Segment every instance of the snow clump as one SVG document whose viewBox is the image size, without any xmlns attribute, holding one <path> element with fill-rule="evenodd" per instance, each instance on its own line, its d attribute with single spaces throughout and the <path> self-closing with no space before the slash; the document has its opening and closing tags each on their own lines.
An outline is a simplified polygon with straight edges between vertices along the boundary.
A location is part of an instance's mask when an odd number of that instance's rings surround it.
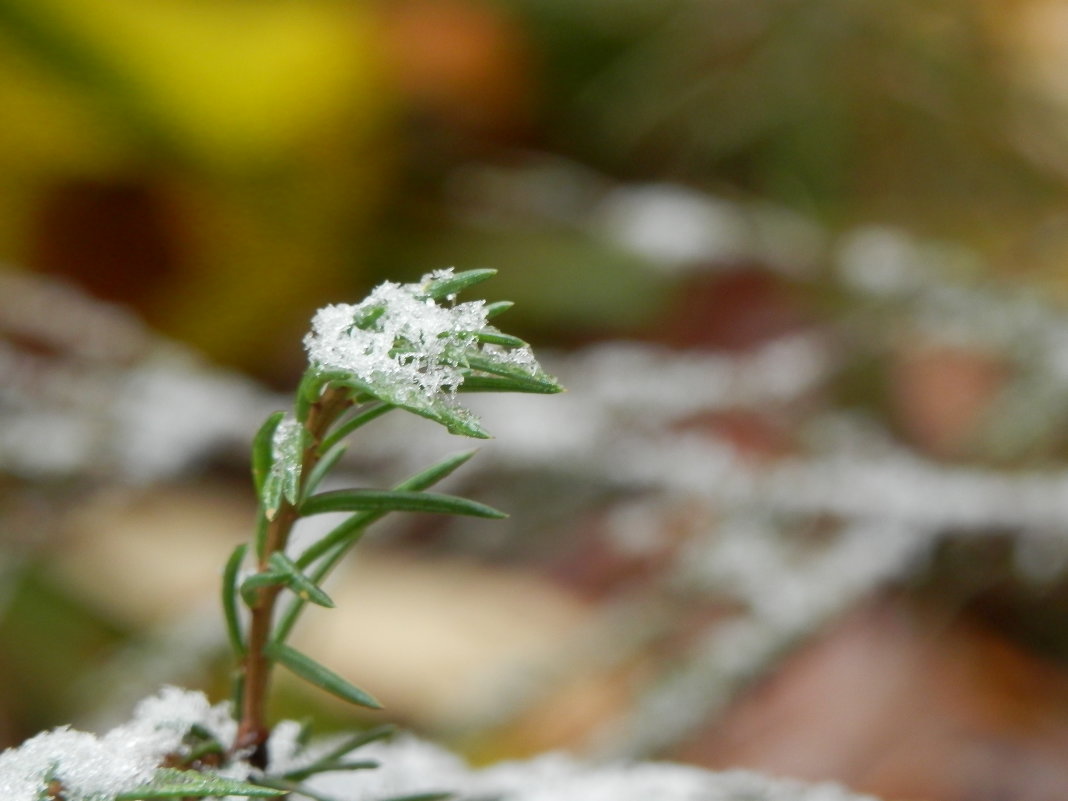
<svg viewBox="0 0 1068 801">
<path fill-rule="evenodd" d="M 461 369 L 466 352 L 476 344 L 475 333 L 489 328 L 483 300 L 441 306 L 425 294 L 429 282 L 452 277 L 452 268 L 427 274 L 418 283 L 400 284 L 387 281 L 377 287 L 359 304 L 333 304 L 319 309 L 313 318 L 311 331 L 303 340 L 311 362 L 326 370 L 337 370 L 350 373 L 377 389 L 384 385 L 394 386 L 401 400 L 431 399 L 443 390 L 454 391 L 464 381 Z"/>
<path fill-rule="evenodd" d="M 181 752 L 183 738 L 195 724 L 203 727 L 224 742 L 229 742 L 237 731 L 226 704 L 212 707 L 202 693 L 167 687 L 138 705 L 131 720 L 100 737 L 65 726 L 38 734 L 19 746 L 0 753 L 0 797 L 7 801 L 36 801 L 50 782 L 57 780 L 62 786 L 66 801 L 93 801 L 112 798 L 117 794 L 129 791 L 149 782 L 166 754 Z M 247 766 L 240 766 L 236 773 L 247 772 Z"/>
</svg>

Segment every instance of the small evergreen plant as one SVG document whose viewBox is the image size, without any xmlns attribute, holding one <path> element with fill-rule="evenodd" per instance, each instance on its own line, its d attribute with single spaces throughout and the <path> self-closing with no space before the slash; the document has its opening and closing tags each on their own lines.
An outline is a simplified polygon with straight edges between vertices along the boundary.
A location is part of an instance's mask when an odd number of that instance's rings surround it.
<svg viewBox="0 0 1068 801">
<path fill-rule="evenodd" d="M 456 400 L 458 393 L 486 391 L 556 393 L 561 386 L 541 369 L 527 344 L 488 323 L 511 303 L 457 302 L 457 294 L 494 275 L 493 269 L 454 273 L 451 269 L 430 273 L 414 284 L 382 283 L 361 304 L 328 306 L 318 311 L 305 341 L 310 363 L 297 389 L 293 410 L 270 415 L 253 441 L 252 473 L 259 504 L 254 540 L 235 549 L 223 571 L 222 606 L 237 667 L 232 709 L 208 708 L 205 700 L 172 688 L 141 704 L 132 722 L 99 740 L 64 728 L 42 734 L 0 756 L 0 792 L 11 801 L 117 801 L 138 799 L 278 796 L 293 792 L 316 798 L 301 782 L 319 772 L 368 768 L 375 765 L 348 757 L 357 747 L 388 735 L 387 727 L 359 733 L 308 759 L 289 759 L 284 771 L 271 764 L 267 746 L 272 733 L 266 710 L 272 670 L 277 664 L 324 690 L 360 706 L 380 708 L 373 696 L 286 643 L 305 605 L 334 606 L 321 583 L 372 523 L 394 510 L 501 518 L 503 513 L 469 499 L 427 491 L 474 455 L 472 451 L 451 456 L 388 489 L 352 488 L 319 492 L 320 485 L 344 454 L 350 436 L 384 414 L 400 409 L 433 420 L 453 433 L 476 438 L 488 437 L 476 418 Z M 325 535 L 303 548 L 290 547 L 291 532 L 300 519 L 328 512 L 345 512 L 349 516 Z"/>
</svg>

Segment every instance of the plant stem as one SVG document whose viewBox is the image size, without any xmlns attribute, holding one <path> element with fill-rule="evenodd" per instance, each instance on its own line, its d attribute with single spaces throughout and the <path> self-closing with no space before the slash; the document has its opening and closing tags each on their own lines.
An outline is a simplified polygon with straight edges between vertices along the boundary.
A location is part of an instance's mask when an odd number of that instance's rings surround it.
<svg viewBox="0 0 1068 801">
<path fill-rule="evenodd" d="M 282 589 L 279 584 L 262 588 L 250 610 L 247 649 L 240 665 L 244 678 L 241 719 L 233 747 L 234 751 L 254 749 L 250 762 L 264 768 L 266 757 L 263 749 L 270 732 L 266 724 L 266 701 L 273 664 L 263 652 L 270 639 L 276 601 Z M 307 478 L 320 457 L 319 450 L 323 437 L 337 419 L 352 403 L 345 390 L 330 388 L 311 405 L 304 426 L 308 437 L 302 460 L 300 501 Z M 268 524 L 266 540 L 258 565 L 260 572 L 269 571 L 269 558 L 274 552 L 284 551 L 293 527 L 300 516 L 298 507 L 284 499 L 275 516 Z"/>
</svg>

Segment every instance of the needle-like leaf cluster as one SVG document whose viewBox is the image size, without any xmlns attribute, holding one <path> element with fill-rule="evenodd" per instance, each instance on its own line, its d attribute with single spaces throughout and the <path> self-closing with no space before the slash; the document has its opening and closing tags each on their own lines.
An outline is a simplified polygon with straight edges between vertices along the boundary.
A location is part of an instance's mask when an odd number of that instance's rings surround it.
<svg viewBox="0 0 1068 801">
<path fill-rule="evenodd" d="M 224 569 L 223 604 L 230 641 L 240 666 L 234 699 L 245 729 L 254 732 L 263 723 L 248 711 L 264 701 L 249 686 L 267 687 L 260 673 L 278 665 L 331 694 L 372 709 L 380 706 L 373 696 L 286 643 L 293 626 L 309 602 L 328 608 L 334 605 L 321 583 L 372 523 L 393 511 L 462 515 L 486 518 L 505 517 L 501 512 L 470 499 L 427 491 L 474 455 L 472 451 L 453 455 L 386 489 L 359 487 L 319 492 L 321 482 L 343 457 L 350 436 L 383 415 L 398 409 L 435 421 L 453 433 L 478 438 L 488 437 L 476 418 L 456 400 L 465 391 L 556 393 L 562 388 L 540 368 L 527 343 L 488 324 L 490 319 L 510 307 L 511 303 L 457 302 L 456 295 L 495 274 L 491 269 L 460 272 L 442 269 L 411 284 L 383 283 L 360 304 L 328 306 L 317 313 L 305 341 L 310 364 L 299 386 L 292 412 L 277 412 L 264 423 L 253 443 L 252 472 L 260 508 L 255 542 L 236 548 Z M 264 772 L 242 790 L 236 783 L 211 785 L 225 781 L 205 772 L 201 787 L 194 771 L 162 771 L 139 798 L 218 795 L 250 795 L 297 791 L 301 781 L 317 772 L 372 767 L 347 756 L 361 742 L 355 742 L 297 771 L 275 777 Z M 297 553 L 286 551 L 290 532 L 299 519 L 329 512 L 348 513 L 332 530 Z M 239 732 L 237 745 L 222 750 L 224 757 L 244 745 Z M 257 569 L 247 574 L 243 567 L 251 556 Z"/>
</svg>

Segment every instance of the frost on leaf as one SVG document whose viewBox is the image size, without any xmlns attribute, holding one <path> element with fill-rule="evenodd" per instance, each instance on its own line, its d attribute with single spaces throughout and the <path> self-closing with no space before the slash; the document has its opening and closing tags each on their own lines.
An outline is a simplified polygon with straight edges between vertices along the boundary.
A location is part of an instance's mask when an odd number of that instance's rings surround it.
<svg viewBox="0 0 1068 801">
<path fill-rule="evenodd" d="M 441 422 L 455 433 L 485 437 L 473 415 L 457 403 L 454 395 L 472 372 L 520 376 L 547 381 L 528 346 L 520 344 L 510 348 L 481 341 L 501 333 L 487 322 L 486 303 L 480 300 L 455 304 L 450 295 L 441 304 L 427 293 L 431 284 L 454 277 L 452 269 L 430 272 L 418 282 L 408 284 L 382 283 L 359 305 L 339 304 L 323 307 L 313 317 L 311 330 L 304 340 L 311 364 L 324 371 L 343 373 L 373 397 Z"/>
<path fill-rule="evenodd" d="M 292 504 L 296 503 L 299 490 L 304 446 L 304 428 L 292 415 L 287 414 L 279 422 L 272 435 L 270 468 L 264 481 L 263 498 L 268 518 L 273 517 L 279 506 L 282 498 Z"/>
</svg>

